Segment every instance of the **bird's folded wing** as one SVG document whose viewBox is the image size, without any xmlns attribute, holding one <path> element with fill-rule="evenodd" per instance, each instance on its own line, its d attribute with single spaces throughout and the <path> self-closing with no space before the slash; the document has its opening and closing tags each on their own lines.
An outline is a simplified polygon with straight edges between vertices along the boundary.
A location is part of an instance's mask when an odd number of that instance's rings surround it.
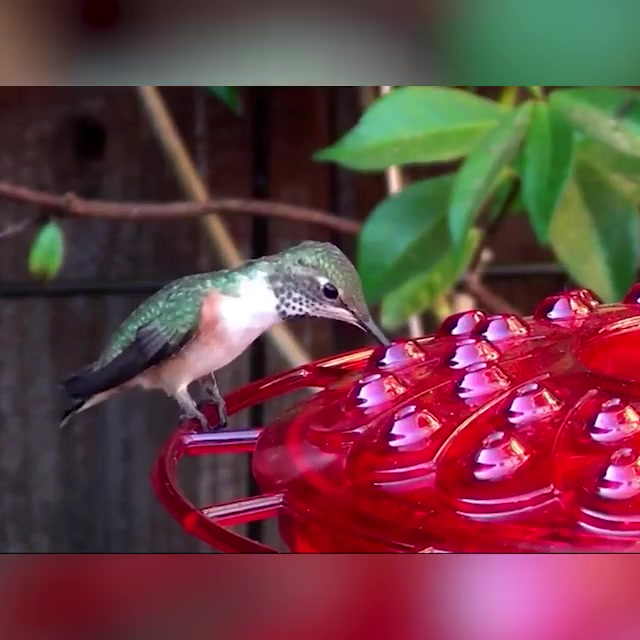
<svg viewBox="0 0 640 640">
<path fill-rule="evenodd" d="M 73 398 L 88 398 L 98 393 L 112 389 L 131 380 L 153 366 L 171 357 L 180 351 L 191 339 L 193 332 L 171 331 L 159 326 L 157 322 L 153 321 L 139 328 L 134 339 L 114 358 L 99 368 L 86 368 L 65 379 L 62 384 L 67 394 Z"/>
</svg>

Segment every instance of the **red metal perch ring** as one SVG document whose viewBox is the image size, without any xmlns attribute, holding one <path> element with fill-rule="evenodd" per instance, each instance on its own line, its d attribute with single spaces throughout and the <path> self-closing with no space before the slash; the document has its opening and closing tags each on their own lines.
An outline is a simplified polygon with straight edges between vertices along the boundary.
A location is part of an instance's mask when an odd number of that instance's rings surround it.
<svg viewBox="0 0 640 640">
<path fill-rule="evenodd" d="M 279 553 L 276 549 L 252 540 L 231 531 L 226 527 L 257 521 L 276 516 L 283 507 L 284 493 L 269 493 L 201 508 L 196 507 L 178 488 L 176 475 L 178 463 L 183 456 L 212 455 L 253 452 L 263 428 L 218 431 L 201 433 L 197 421 L 190 420 L 181 424 L 162 447 L 152 469 L 151 480 L 158 499 L 187 532 L 220 551 L 250 553 Z M 323 388 L 364 364 L 371 353 L 370 347 L 327 358 L 257 381 L 230 394 L 226 399 L 229 415 L 298 389 L 319 387 Z M 213 420 L 217 419 L 214 406 L 205 406 L 202 410 Z"/>
</svg>

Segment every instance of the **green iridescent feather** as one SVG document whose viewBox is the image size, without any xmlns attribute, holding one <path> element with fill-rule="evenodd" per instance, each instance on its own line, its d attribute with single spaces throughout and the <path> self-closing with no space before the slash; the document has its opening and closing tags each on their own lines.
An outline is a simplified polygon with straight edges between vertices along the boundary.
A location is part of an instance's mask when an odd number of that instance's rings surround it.
<svg viewBox="0 0 640 640">
<path fill-rule="evenodd" d="M 201 274 L 184 278 L 171 283 L 158 291 L 132 312 L 112 338 L 97 362 L 98 367 L 103 366 L 118 355 L 133 342 L 139 328 L 153 322 L 158 330 L 166 337 L 167 343 L 171 345 L 179 343 L 183 337 L 198 325 L 201 302 L 211 289 L 211 274 Z"/>
</svg>

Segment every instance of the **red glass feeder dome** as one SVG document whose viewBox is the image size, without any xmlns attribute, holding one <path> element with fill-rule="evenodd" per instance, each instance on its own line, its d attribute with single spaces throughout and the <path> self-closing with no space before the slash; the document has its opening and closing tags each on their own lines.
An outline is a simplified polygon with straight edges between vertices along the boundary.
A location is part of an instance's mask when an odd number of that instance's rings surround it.
<svg viewBox="0 0 640 640">
<path fill-rule="evenodd" d="M 434 335 L 325 359 L 244 387 L 227 397 L 230 414 L 301 387 L 321 387 L 320 391 L 263 429 L 200 433 L 196 422 L 183 423 L 162 449 L 153 472 L 153 483 L 160 500 L 187 531 L 222 551 L 267 552 L 275 550 L 231 532 L 228 526 L 275 516 L 284 542 L 292 552 L 495 552 L 597 550 L 631 550 L 640 539 L 640 285 L 635 285 L 620 304 L 603 304 L 587 289 L 567 291 L 543 300 L 531 317 L 486 314 L 476 309 L 448 317 Z M 181 456 L 253 451 L 252 471 L 262 495 L 197 510 L 176 486 L 176 467 Z M 207 407 L 215 421 L 215 408 Z"/>
</svg>

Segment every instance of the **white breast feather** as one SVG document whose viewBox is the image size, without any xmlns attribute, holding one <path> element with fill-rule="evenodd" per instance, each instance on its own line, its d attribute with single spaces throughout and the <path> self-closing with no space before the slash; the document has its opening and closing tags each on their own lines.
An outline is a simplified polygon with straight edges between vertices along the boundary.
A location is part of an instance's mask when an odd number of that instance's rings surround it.
<svg viewBox="0 0 640 640">
<path fill-rule="evenodd" d="M 276 310 L 277 300 L 271 288 L 267 285 L 265 277 L 247 279 L 242 282 L 236 296 L 230 296 L 225 298 L 219 308 L 221 316 L 221 321 L 227 331 L 237 335 L 239 340 L 242 334 L 252 335 L 256 331 L 261 333 L 277 322 L 279 318 Z"/>
</svg>

